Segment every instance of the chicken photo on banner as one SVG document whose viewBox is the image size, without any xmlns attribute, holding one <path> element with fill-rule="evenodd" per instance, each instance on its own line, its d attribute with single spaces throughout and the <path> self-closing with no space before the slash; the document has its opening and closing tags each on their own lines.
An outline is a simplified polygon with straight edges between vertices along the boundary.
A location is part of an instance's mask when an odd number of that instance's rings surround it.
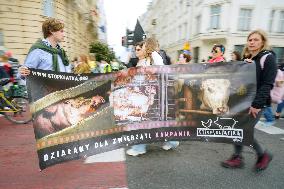
<svg viewBox="0 0 284 189">
<path fill-rule="evenodd" d="M 129 69 L 126 75 L 118 77 L 113 84 L 113 89 L 110 97 L 114 111 L 115 120 L 117 125 L 119 125 L 134 122 L 138 122 L 150 120 L 155 121 L 160 119 L 160 82 L 158 74 L 144 73 L 137 73 L 137 69 Z"/>
</svg>

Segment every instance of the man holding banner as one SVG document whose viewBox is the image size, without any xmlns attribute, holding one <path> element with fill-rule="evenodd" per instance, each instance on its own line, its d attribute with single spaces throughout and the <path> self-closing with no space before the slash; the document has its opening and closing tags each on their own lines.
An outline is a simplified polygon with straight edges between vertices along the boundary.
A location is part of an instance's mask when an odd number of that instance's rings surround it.
<svg viewBox="0 0 284 189">
<path fill-rule="evenodd" d="M 21 77 L 26 76 L 30 74 L 30 70 L 27 68 L 34 68 L 44 70 L 50 70 L 60 72 L 72 72 L 69 66 L 69 62 L 66 55 L 65 51 L 58 44 L 64 40 L 64 24 L 59 20 L 54 18 L 50 18 L 43 22 L 42 27 L 42 31 L 44 38 L 37 41 L 30 49 L 24 64 L 25 65 L 19 68 L 19 72 Z"/>
<path fill-rule="evenodd" d="M 253 116 L 258 121 L 261 115 L 261 110 L 266 107 L 271 107 L 271 102 L 270 91 L 273 86 L 277 71 L 276 61 L 274 54 L 269 51 L 268 42 L 265 32 L 259 30 L 255 30 L 250 33 L 247 38 L 247 42 L 246 47 L 251 55 L 252 59 L 256 63 L 257 90 L 256 95 L 249 109 L 249 115 Z M 264 152 L 258 142 L 254 139 L 252 146 L 257 154 L 257 161 L 255 165 L 255 170 L 260 171 L 266 169 L 272 159 L 272 155 L 265 151 Z M 239 144 L 234 144 L 235 151 L 231 158 L 221 163 L 222 167 L 233 168 L 240 168 L 244 166 L 243 159 L 241 154 L 243 146 Z M 264 67 L 262 71 L 260 63 L 261 58 L 266 55 L 267 55 L 266 59 L 264 63 Z"/>
</svg>

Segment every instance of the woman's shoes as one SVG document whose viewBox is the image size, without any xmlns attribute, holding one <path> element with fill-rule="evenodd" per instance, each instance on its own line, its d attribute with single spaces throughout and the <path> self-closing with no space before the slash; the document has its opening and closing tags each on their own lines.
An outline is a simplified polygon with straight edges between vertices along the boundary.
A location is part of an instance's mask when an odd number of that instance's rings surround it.
<svg viewBox="0 0 284 189">
<path fill-rule="evenodd" d="M 275 115 L 275 117 L 274 115 L 275 119 L 280 119 L 280 115 Z"/>
</svg>

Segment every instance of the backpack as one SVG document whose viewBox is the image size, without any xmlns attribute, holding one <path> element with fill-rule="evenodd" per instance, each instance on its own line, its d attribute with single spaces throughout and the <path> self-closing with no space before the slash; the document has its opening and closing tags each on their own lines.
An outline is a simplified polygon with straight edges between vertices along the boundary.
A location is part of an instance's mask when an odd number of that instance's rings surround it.
<svg viewBox="0 0 284 189">
<path fill-rule="evenodd" d="M 162 57 L 164 65 L 170 65 L 171 64 L 171 60 L 169 56 L 168 56 L 164 50 L 161 50 L 157 53 Z"/>
<path fill-rule="evenodd" d="M 273 88 L 271 89 L 270 94 L 272 102 L 277 103 L 281 103 L 284 98 L 284 72 L 279 69 L 278 68 Z M 266 57 L 271 53 L 268 53 L 261 57 L 260 62 L 261 67 L 262 71 L 264 67 L 264 61 L 265 63 Z"/>
</svg>

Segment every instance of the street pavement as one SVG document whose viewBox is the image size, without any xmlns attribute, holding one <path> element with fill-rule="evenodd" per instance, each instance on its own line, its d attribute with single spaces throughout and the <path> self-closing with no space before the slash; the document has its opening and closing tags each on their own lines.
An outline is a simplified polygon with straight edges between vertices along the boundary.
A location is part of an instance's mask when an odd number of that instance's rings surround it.
<svg viewBox="0 0 284 189">
<path fill-rule="evenodd" d="M 103 162 L 93 157 L 88 160 L 77 160 L 53 166 L 41 171 L 39 169 L 35 141 L 32 124 L 15 125 L 9 122 L 2 117 L 0 117 L 0 147 L 1 151 L 0 156 L 0 189 L 79 189 L 115 189 L 127 188 L 126 167 L 124 161 L 111 161 Z M 120 154 L 122 153 L 120 149 Z"/>
<path fill-rule="evenodd" d="M 280 189 L 284 188 L 284 120 L 279 120 L 274 126 L 270 127 L 256 126 L 255 135 L 259 142 L 274 155 L 271 165 L 267 170 L 256 174 L 252 169 L 256 160 L 254 152 L 249 148 L 244 148 L 245 167 L 241 169 L 226 169 L 220 166 L 220 162 L 230 156 L 233 151 L 232 145 L 228 144 L 190 141 L 182 141 L 178 149 L 167 151 L 162 150 L 159 143 L 148 145 L 148 152 L 144 155 L 137 157 L 125 156 L 125 150 L 121 149 L 89 157 L 85 159 L 73 161 L 53 166 L 39 172 L 33 129 L 31 124 L 23 125 L 13 125 L 0 116 L 0 145 L 1 149 L 0 158 L 0 189 L 28 188 L 51 189 L 64 188 L 69 189 L 120 189 L 124 188 L 135 189 L 208 189 L 233 188 L 264 189 L 271 188 Z"/>
<path fill-rule="evenodd" d="M 138 157 L 133 157 L 127 156 L 126 160 L 127 168 L 128 185 L 129 189 L 206 189 L 284 189 L 284 120 L 278 120 L 274 126 L 268 127 L 257 126 L 255 130 L 255 136 L 262 146 L 274 155 L 270 166 L 264 171 L 257 173 L 253 170 L 254 165 L 256 161 L 254 151 L 250 148 L 246 147 L 243 154 L 245 161 L 245 167 L 241 169 L 230 169 L 221 167 L 220 162 L 230 157 L 233 151 L 233 146 L 229 144 L 191 141 L 183 141 L 177 149 L 169 151 L 165 151 L 161 149 L 161 144 L 154 144 L 148 145 L 148 150 L 146 154 Z"/>
</svg>

